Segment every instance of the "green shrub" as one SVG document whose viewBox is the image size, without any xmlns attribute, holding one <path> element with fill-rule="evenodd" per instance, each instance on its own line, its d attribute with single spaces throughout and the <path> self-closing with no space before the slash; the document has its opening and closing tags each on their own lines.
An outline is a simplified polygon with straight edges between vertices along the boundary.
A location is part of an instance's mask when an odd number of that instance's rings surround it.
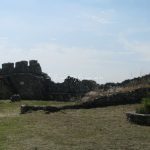
<svg viewBox="0 0 150 150">
<path fill-rule="evenodd" d="M 137 114 L 138 113 L 145 114 L 150 114 L 150 98 L 144 98 L 142 101 L 141 107 L 136 109 Z"/>
</svg>

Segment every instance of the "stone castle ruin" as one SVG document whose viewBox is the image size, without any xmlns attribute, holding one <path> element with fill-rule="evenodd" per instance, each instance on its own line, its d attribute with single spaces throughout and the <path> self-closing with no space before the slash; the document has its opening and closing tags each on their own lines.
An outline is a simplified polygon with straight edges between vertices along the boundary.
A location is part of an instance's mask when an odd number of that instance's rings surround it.
<svg viewBox="0 0 150 150">
<path fill-rule="evenodd" d="M 41 99 L 45 98 L 46 94 L 46 84 L 47 80 L 49 80 L 42 71 L 42 70 L 39 63 L 35 60 L 31 60 L 30 62 L 29 60 L 29 66 L 27 61 L 22 61 L 14 63 L 6 63 L 2 64 L 2 69 L 0 69 L 0 98 L 3 99 L 7 99 L 13 94 L 20 94 L 21 97 L 25 99 Z"/>
<path fill-rule="evenodd" d="M 32 61 L 29 61 L 29 66 L 27 61 L 24 61 L 16 62 L 14 66 L 14 63 L 6 63 L 2 64 L 2 69 L 0 69 L 0 74 L 3 75 L 1 74 L 5 75 L 15 73 L 27 73 L 40 74 L 38 75 L 42 74 L 42 71 L 39 63 L 35 60 L 30 60 Z"/>
<path fill-rule="evenodd" d="M 0 99 L 8 99 L 14 94 L 18 94 L 20 95 L 22 99 L 29 99 L 36 100 L 40 99 L 51 100 L 66 100 L 66 101 L 72 98 L 72 97 L 76 97 L 84 95 L 87 92 L 96 88 L 97 86 L 96 81 L 86 80 L 81 81 L 79 80 L 71 77 L 67 77 L 63 83 L 57 83 L 53 82 L 49 76 L 45 73 L 43 73 L 40 65 L 37 60 L 30 60 L 28 64 L 28 61 L 22 61 L 14 63 L 6 63 L 2 64 L 2 69 L 0 69 Z"/>
</svg>

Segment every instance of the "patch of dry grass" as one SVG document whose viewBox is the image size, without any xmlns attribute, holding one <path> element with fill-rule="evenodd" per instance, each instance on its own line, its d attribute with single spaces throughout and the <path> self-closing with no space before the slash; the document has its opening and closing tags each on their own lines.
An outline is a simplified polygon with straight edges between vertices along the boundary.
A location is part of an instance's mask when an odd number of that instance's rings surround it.
<svg viewBox="0 0 150 150">
<path fill-rule="evenodd" d="M 19 107 L 22 103 L 38 105 L 68 105 L 68 103 L 52 102 L 31 101 L 12 103 L 2 101 L 0 104 L 0 149 L 5 150 L 101 150 L 107 150 L 111 149 L 118 150 L 150 150 L 150 127 L 148 127 L 131 124 L 126 120 L 125 112 L 134 110 L 139 105 L 133 105 L 115 106 L 103 108 L 91 109 L 69 110 L 62 111 L 54 113 L 46 114 L 43 112 L 35 112 L 22 115 L 19 114 Z"/>
</svg>

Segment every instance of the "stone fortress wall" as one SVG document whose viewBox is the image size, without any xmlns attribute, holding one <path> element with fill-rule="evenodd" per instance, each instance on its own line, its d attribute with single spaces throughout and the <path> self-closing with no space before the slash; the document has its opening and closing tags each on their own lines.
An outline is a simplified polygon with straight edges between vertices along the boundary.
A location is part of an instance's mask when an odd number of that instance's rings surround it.
<svg viewBox="0 0 150 150">
<path fill-rule="evenodd" d="M 24 61 L 16 62 L 15 64 L 13 63 L 6 63 L 2 64 L 2 69 L 0 69 L 0 74 L 5 74 L 3 75 L 14 73 L 31 73 L 40 75 L 42 74 L 42 70 L 40 65 L 37 60 L 31 60 L 30 59 L 29 64 L 28 66 L 28 61 Z"/>
<path fill-rule="evenodd" d="M 14 94 L 18 94 L 24 99 L 43 99 L 47 97 L 46 94 L 48 94 L 47 91 L 47 86 L 46 82 L 48 82 L 49 84 L 50 78 L 44 73 L 43 73 L 40 65 L 37 60 L 30 60 L 28 64 L 28 61 L 20 61 L 15 63 L 6 63 L 2 64 L 2 68 L 0 70 L 0 99 L 9 99 L 10 96 Z"/>
<path fill-rule="evenodd" d="M 83 80 L 81 81 L 75 78 L 71 77 L 67 77 L 64 81 L 63 83 L 57 83 L 53 82 L 49 76 L 45 73 L 43 73 L 40 65 L 37 60 L 30 60 L 28 64 L 28 61 L 22 61 L 14 63 L 6 63 L 2 64 L 2 69 L 0 69 L 0 99 L 9 99 L 10 96 L 14 94 L 18 94 L 20 95 L 22 99 L 31 99 L 35 100 L 39 99 L 52 100 L 60 100 L 67 101 L 73 98 L 74 97 L 78 97 L 83 96 L 83 94 L 94 89 L 98 86 L 96 82 L 91 80 Z"/>
</svg>

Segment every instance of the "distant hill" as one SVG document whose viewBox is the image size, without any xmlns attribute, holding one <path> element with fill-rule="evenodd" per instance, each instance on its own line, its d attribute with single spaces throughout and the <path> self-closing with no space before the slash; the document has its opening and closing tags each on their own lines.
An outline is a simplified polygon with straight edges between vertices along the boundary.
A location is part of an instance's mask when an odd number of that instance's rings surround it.
<svg viewBox="0 0 150 150">
<path fill-rule="evenodd" d="M 129 79 L 124 81 L 120 83 L 107 83 L 103 85 L 100 85 L 98 89 L 96 90 L 91 91 L 85 94 L 85 96 L 80 100 L 83 102 L 90 101 L 101 98 L 102 97 L 109 96 L 107 97 L 121 93 L 130 93 L 137 90 L 144 89 L 149 89 L 150 87 L 150 74 L 140 77 L 132 79 Z"/>
</svg>

